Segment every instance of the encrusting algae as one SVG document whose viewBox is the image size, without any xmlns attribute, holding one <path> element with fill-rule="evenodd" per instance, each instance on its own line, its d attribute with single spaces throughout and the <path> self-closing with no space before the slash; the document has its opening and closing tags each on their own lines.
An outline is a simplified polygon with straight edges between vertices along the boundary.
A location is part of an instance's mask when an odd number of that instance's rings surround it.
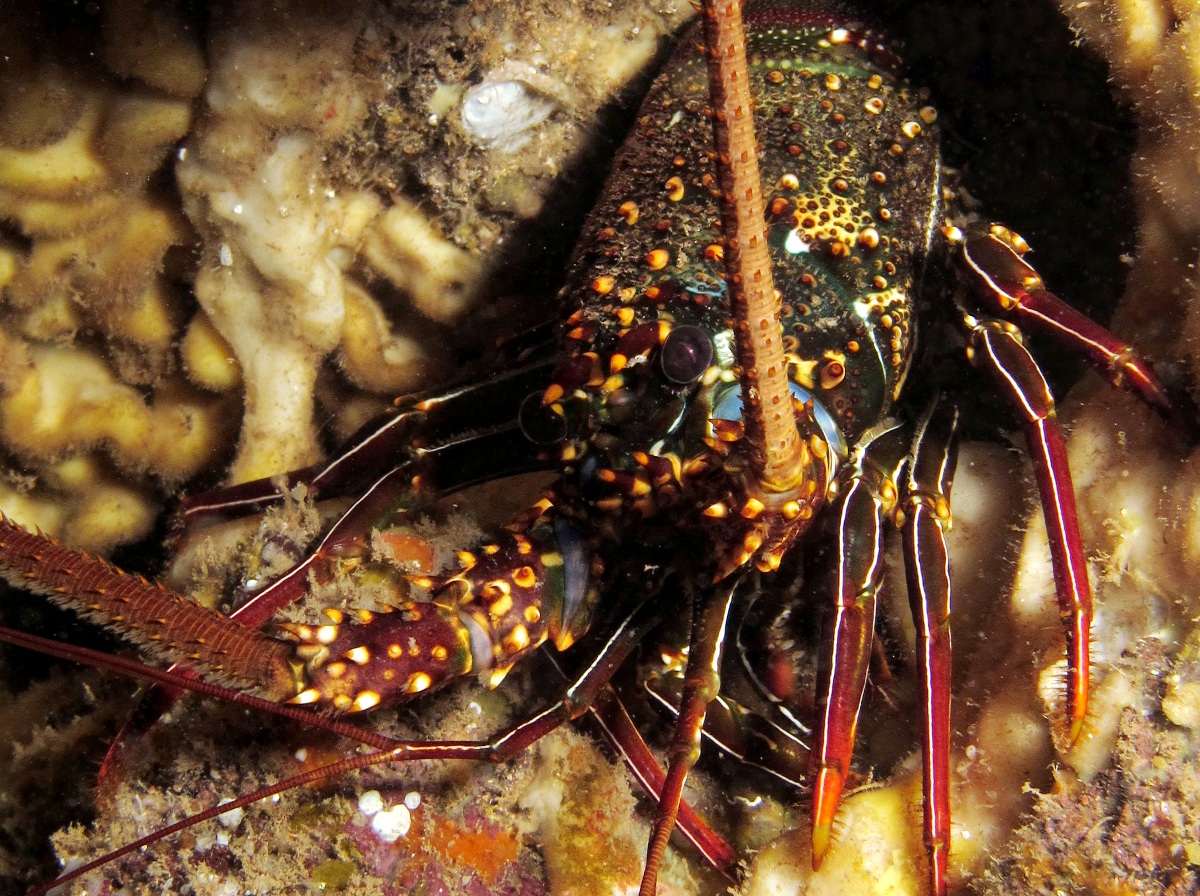
<svg viewBox="0 0 1200 896">
<path fill-rule="evenodd" d="M 196 21 L 190 5 L 118 0 L 51 30 L 22 9 L 0 9 L 0 219 L 0 511 L 87 549 L 105 551 L 147 537 L 182 483 L 227 469 L 230 482 L 307 465 L 398 393 L 434 383 L 527 312 L 532 291 L 554 292 L 549 273 L 522 273 L 570 209 L 609 111 L 691 13 L 687 3 L 554 4 L 234 3 L 211 21 Z M 1040 513 L 1032 509 L 1027 467 L 1000 445 L 965 445 L 956 490 L 953 563 L 958 571 L 953 868 L 966 886 L 983 893 L 1036 892 L 1089 880 L 1100 893 L 1194 892 L 1200 851 L 1193 763 L 1199 702 L 1194 677 L 1200 479 L 1186 443 L 1138 404 L 1088 376 L 1062 405 L 1096 593 L 1096 685 L 1087 735 L 1070 753 L 1056 753 L 1047 719 L 1058 712 L 1061 643 Z M 637 883 L 646 836 L 628 780 L 591 737 L 564 730 L 506 766 L 409 765 L 291 795 L 200 828 L 109 871 L 130 887 L 188 886 L 198 894 L 335 888 L 342 892 L 605 893 Z M 1114 328 L 1158 359 L 1197 369 L 1194 266 L 1200 245 L 1193 138 L 1199 118 L 1188 38 L 1199 20 L 1191 9 L 1117 0 L 1062 8 L 1087 45 L 1101 53 L 1138 123 L 1133 193 L 1139 239 Z M 133 747 L 92 831 L 75 828 L 56 839 L 62 855 L 96 854 L 181 815 L 342 753 L 341 743 L 189 702 Z M 752 868 L 745 892 L 920 894 L 924 885 L 919 770 L 910 759 L 880 767 L 887 781 L 850 797 L 839 817 L 839 838 L 819 875 L 810 875 L 805 795 L 766 792 L 756 810 L 756 841 L 775 840 Z M 513 687 L 490 694 L 471 681 L 375 724 L 410 737 L 474 737 L 520 715 L 545 686 L 517 669 Z M 77 707 L 57 733 L 41 732 L 10 766 L 31 777 L 49 753 L 79 771 L 62 747 L 105 723 Z M 217 539 L 176 566 L 178 584 L 235 567 Z M 385 844 L 362 802 L 373 791 L 387 813 L 413 802 L 405 835 Z M 674 892 L 721 891 L 722 885 L 677 860 L 666 884 Z M 316 531 L 316 514 L 301 501 L 286 516 L 289 539 Z M 1109 862 L 1062 881 L 1055 870 L 1100 850 Z M 5 855 L 6 891 L 19 892 L 28 867 Z M 19 822 L 20 803 L 3 806 L 5 831 Z M 1062 250 L 1036 241 L 1039 266 Z M 279 534 L 263 531 L 250 554 Z"/>
</svg>

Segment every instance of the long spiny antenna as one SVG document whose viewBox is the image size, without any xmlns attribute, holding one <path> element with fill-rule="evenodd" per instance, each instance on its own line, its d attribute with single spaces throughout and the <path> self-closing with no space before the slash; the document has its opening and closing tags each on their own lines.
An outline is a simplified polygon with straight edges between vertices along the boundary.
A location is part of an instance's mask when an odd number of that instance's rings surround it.
<svg viewBox="0 0 1200 896">
<path fill-rule="evenodd" d="M 761 181 L 753 123 L 753 103 L 750 95 L 744 33 L 739 0 L 703 0 L 702 13 L 720 195 L 719 203 L 726 250 L 724 254 L 731 305 L 736 325 L 736 347 L 741 376 L 746 443 L 754 472 L 765 491 L 783 492 L 797 484 L 803 471 L 803 447 L 793 409 L 779 314 L 780 303 L 771 272 Z"/>
</svg>

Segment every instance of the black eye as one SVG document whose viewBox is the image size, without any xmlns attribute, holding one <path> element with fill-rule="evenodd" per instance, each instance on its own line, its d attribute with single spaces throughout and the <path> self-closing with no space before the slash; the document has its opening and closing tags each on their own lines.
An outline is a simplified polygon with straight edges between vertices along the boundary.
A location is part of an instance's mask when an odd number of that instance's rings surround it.
<svg viewBox="0 0 1200 896">
<path fill-rule="evenodd" d="M 696 326 L 684 325 L 671 329 L 662 347 L 660 355 L 660 365 L 663 373 L 668 380 L 679 385 L 687 385 L 698 379 L 711 364 L 714 352 L 712 340 L 707 332 Z"/>
<path fill-rule="evenodd" d="M 565 417 L 542 403 L 543 392 L 532 392 L 523 400 L 518 413 L 518 421 L 521 431 L 529 441 L 538 446 L 551 446 L 566 439 L 568 429 Z"/>
</svg>

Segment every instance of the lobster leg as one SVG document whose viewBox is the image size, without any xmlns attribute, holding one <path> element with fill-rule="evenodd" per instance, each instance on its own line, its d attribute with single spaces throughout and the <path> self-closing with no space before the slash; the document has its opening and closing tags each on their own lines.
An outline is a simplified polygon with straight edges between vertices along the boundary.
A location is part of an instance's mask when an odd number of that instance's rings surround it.
<svg viewBox="0 0 1200 896">
<path fill-rule="evenodd" d="M 1053 395 L 1034 358 L 1023 344 L 1016 326 L 995 320 L 978 320 L 967 314 L 966 323 L 970 330 L 968 357 L 974 365 L 988 371 L 1008 403 L 1020 415 L 1039 490 L 1047 530 L 1060 615 L 1066 635 L 1068 667 L 1066 696 L 1067 746 L 1073 744 L 1081 733 L 1086 712 L 1089 688 L 1089 642 L 1093 608 L 1087 565 L 1079 530 L 1074 493 L 1063 436 L 1056 419 Z"/>
<path fill-rule="evenodd" d="M 409 448 L 397 463 L 370 486 L 337 519 L 307 556 L 235 609 L 231 617 L 243 626 L 256 629 L 266 624 L 277 611 L 299 599 L 307 591 L 310 573 L 321 570 L 332 560 L 365 553 L 369 548 L 369 532 L 394 516 L 405 502 L 420 506 L 492 476 L 499 477 L 544 467 L 517 423 L 510 422 L 492 429 L 447 439 L 429 447 Z M 143 699 L 139 721 L 131 720 L 116 736 L 103 763 L 101 777 L 114 762 L 128 734 L 152 722 L 170 708 L 172 697 L 152 689 Z M 501 378 L 507 385 L 527 386 L 539 380 L 544 371 L 539 367 L 514 378 Z M 464 410 L 441 408 L 441 424 L 462 427 Z M 327 469 L 338 469 L 337 493 L 350 484 L 344 477 L 343 460 L 355 452 L 342 453 Z M 391 442 L 398 438 L 402 428 L 388 425 L 399 418 L 390 418 L 380 428 L 379 440 Z M 245 493 L 235 486 L 234 497 L 240 502 Z M 237 510 L 247 510 L 253 502 L 238 503 Z M 458 390 L 453 397 L 461 399 L 471 390 Z M 437 401 L 451 402 L 445 396 Z"/>
<path fill-rule="evenodd" d="M 298 485 L 305 485 L 315 500 L 360 493 L 394 467 L 414 458 L 413 446 L 429 448 L 455 441 L 470 432 L 486 432 L 517 420 L 520 403 L 531 393 L 541 393 L 549 382 L 553 366 L 550 361 L 536 361 L 498 375 L 482 383 L 443 390 L 421 396 L 398 399 L 394 408 L 363 426 L 335 451 L 329 462 L 276 477 L 264 478 L 184 498 L 180 505 L 179 520 L 184 526 L 210 518 L 227 519 L 258 513 L 281 501 L 288 491 Z"/>
<path fill-rule="evenodd" d="M 994 313 L 1001 313 L 1033 332 L 1046 334 L 1067 349 L 1081 355 L 1115 386 L 1129 390 L 1165 416 L 1172 417 L 1175 409 L 1165 387 L 1146 360 L 1130 346 L 1047 290 L 1039 274 L 1021 256 L 1030 248 L 1020 236 L 999 225 L 976 224 L 963 231 L 951 227 L 946 236 L 961 247 L 962 267 L 977 298 Z"/>
<path fill-rule="evenodd" d="M 800 739 L 794 726 L 781 724 L 723 695 L 719 695 L 709 704 L 702 731 L 703 736 L 724 753 L 741 762 L 758 768 L 790 787 L 798 789 L 804 788 L 810 760 L 809 747 Z M 680 671 L 671 670 L 652 675 L 643 683 L 647 691 L 670 715 L 678 716 L 684 677 Z"/>
<path fill-rule="evenodd" d="M 950 832 L 950 794 L 951 582 L 946 536 L 951 524 L 950 495 L 957 458 L 957 409 L 939 400 L 918 426 L 905 479 L 905 496 L 897 517 L 901 516 L 908 595 L 917 633 L 917 651 L 924 718 L 923 741 L 924 840 L 929 856 L 930 889 L 933 896 L 946 894 Z"/>
<path fill-rule="evenodd" d="M 836 536 L 835 606 L 831 625 L 827 625 L 818 662 L 816 712 L 813 749 L 810 755 L 810 777 L 813 782 L 813 868 L 818 869 L 828 848 L 834 817 L 850 768 L 857 721 L 871 657 L 877 594 L 882 580 L 884 525 L 896 508 L 900 470 L 910 447 L 903 427 L 891 421 L 864 434 L 847 465 L 848 484 L 839 503 Z"/>
<path fill-rule="evenodd" d="M 669 753 L 669 764 L 647 853 L 646 866 L 638 896 L 656 896 L 657 876 L 670 834 L 674 830 L 686 777 L 699 758 L 701 733 L 707 706 L 720 692 L 720 658 L 732 601 L 741 577 L 733 576 L 718 584 L 715 590 L 694 600 L 689 656 L 677 722 Z"/>
</svg>

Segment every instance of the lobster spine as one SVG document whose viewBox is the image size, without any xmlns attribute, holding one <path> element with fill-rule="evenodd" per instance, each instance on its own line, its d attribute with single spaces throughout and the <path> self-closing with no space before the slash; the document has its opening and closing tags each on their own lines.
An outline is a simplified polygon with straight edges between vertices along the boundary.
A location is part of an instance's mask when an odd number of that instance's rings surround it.
<svg viewBox="0 0 1200 896">
<path fill-rule="evenodd" d="M 189 660 L 205 673 L 237 685 L 255 687 L 274 700 L 285 700 L 297 691 L 290 646 L 258 631 L 244 627 L 159 585 L 126 573 L 106 561 L 63 546 L 45 535 L 29 532 L 0 513 L 0 573 L 11 583 L 45 596 L 54 603 L 124 635 L 159 658 L 170 661 Z"/>
</svg>

